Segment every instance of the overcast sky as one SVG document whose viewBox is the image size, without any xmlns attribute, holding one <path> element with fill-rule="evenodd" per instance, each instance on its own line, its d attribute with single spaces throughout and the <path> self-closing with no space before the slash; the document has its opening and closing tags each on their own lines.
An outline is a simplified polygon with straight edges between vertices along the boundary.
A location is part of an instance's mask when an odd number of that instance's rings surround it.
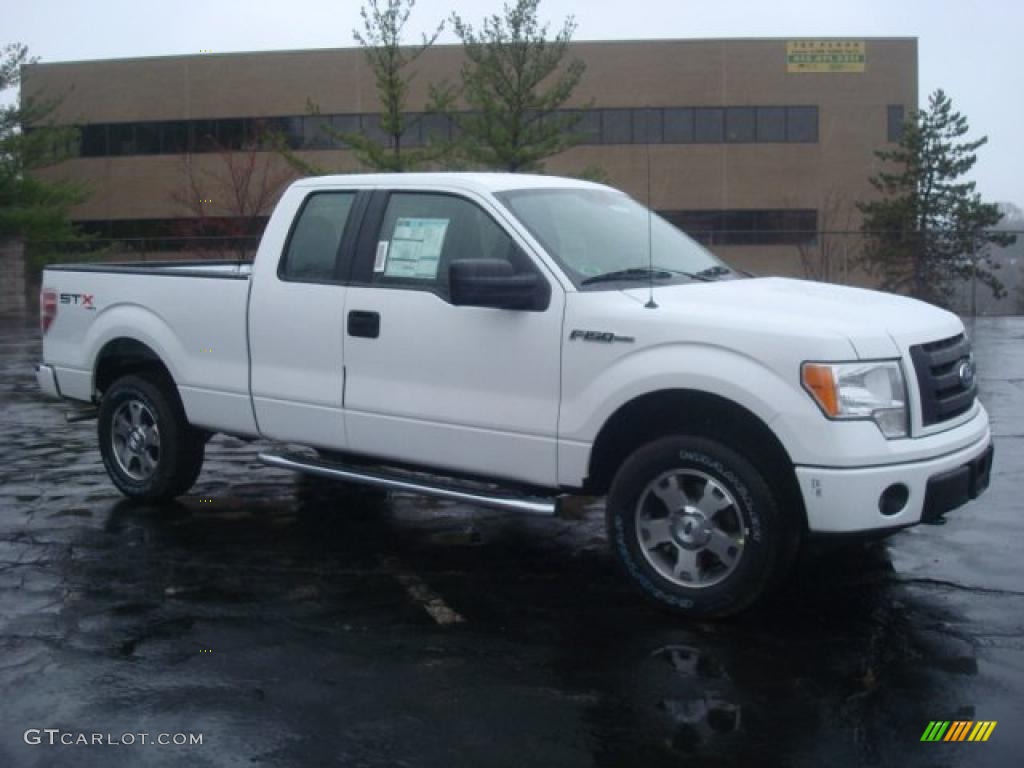
<svg viewBox="0 0 1024 768">
<path fill-rule="evenodd" d="M 986 199 L 1024 204 L 1024 154 L 1020 141 L 1024 126 L 1024 72 L 1019 43 L 1024 30 L 1024 3 L 1019 0 L 817 0 L 725 0 L 721 2 L 682 0 L 541 0 L 542 16 L 557 21 L 574 12 L 578 23 L 577 40 L 657 38 L 831 36 L 918 36 L 921 99 L 939 86 L 952 96 L 955 106 L 969 118 L 973 135 L 988 134 L 989 145 L 981 150 L 974 177 Z M 45 61 L 77 60 L 195 53 L 205 48 L 220 52 L 352 46 L 352 30 L 359 22 L 360 0 L 175 0 L 161 3 L 138 0 L 11 0 L 0 14 L 4 29 L 0 43 L 21 41 Z M 408 28 L 416 37 L 454 10 L 469 21 L 500 9 L 501 0 L 419 0 Z M 449 33 L 441 41 L 456 42 Z"/>
</svg>

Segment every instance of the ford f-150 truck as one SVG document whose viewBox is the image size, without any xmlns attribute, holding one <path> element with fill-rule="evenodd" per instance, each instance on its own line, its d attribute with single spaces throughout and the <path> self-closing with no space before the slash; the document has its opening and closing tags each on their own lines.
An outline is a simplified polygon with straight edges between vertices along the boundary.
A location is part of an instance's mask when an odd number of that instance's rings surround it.
<svg viewBox="0 0 1024 768">
<path fill-rule="evenodd" d="M 64 264 L 45 269 L 41 299 L 43 358 L 36 375 L 45 394 L 81 401 L 85 417 L 97 416 L 100 453 L 113 483 L 128 497 L 158 501 L 188 492 L 200 473 L 206 442 L 214 432 L 299 446 L 259 454 L 266 465 L 528 513 L 554 514 L 566 494 L 605 495 L 609 544 L 625 573 L 646 596 L 692 616 L 726 615 L 747 607 L 788 569 L 803 540 L 815 534 L 884 533 L 937 518 L 979 495 L 988 485 L 993 451 L 987 412 L 978 401 L 971 345 L 957 316 L 924 303 L 884 293 L 796 280 L 746 277 L 620 191 L 579 180 L 507 174 L 332 175 L 297 181 L 281 196 L 252 263 Z"/>
</svg>

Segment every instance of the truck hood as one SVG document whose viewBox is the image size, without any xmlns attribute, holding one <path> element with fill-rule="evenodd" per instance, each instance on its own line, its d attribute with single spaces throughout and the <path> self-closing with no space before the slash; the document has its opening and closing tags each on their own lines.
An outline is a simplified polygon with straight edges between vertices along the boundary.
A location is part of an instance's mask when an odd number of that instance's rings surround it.
<svg viewBox="0 0 1024 768">
<path fill-rule="evenodd" d="M 962 332 L 964 327 L 956 315 L 921 301 L 878 291 L 786 278 L 755 278 L 694 284 L 655 287 L 655 300 L 661 308 L 689 313 L 697 311 L 704 315 L 724 313 L 734 323 L 748 321 L 752 328 L 791 326 L 795 337 L 803 330 L 813 329 L 815 333 L 833 333 L 847 338 L 861 359 L 900 356 L 910 345 L 950 337 Z M 634 288 L 624 292 L 633 299 L 644 302 L 648 299 L 648 288 Z"/>
</svg>

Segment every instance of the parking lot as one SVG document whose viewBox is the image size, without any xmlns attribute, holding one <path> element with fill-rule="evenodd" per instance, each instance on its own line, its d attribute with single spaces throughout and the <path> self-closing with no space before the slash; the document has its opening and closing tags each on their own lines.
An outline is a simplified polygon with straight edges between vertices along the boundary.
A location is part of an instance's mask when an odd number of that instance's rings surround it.
<svg viewBox="0 0 1024 768">
<path fill-rule="evenodd" d="M 38 395 L 32 370 L 41 353 L 37 328 L 28 318 L 0 326 L 0 766 L 256 765 L 435 766 L 889 765 L 970 766 L 1018 764 L 1024 738 L 1024 318 L 1000 318 L 968 324 L 976 345 L 982 398 L 993 417 L 997 451 L 991 489 L 940 526 L 920 526 L 876 546 L 850 545 L 808 557 L 783 593 L 737 619 L 718 623 L 688 623 L 644 604 L 619 577 L 606 550 L 601 504 L 582 505 L 558 519 L 538 519 L 346 487 L 266 469 L 255 460 L 259 445 L 219 436 L 208 445 L 207 462 L 193 494 L 168 507 L 148 507 L 125 501 L 106 478 L 96 446 L 94 422 L 66 424 L 63 407 Z M 25 743 L 28 728 L 90 734 L 202 734 L 202 744 L 51 745 Z M 921 743 L 921 734 L 931 720 L 993 720 L 999 722 L 987 743 Z"/>
</svg>

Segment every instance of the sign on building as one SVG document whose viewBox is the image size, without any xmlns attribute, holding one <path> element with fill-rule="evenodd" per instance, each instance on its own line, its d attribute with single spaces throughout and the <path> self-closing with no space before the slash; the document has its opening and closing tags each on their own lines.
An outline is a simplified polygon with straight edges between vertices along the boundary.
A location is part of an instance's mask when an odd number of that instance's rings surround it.
<svg viewBox="0 0 1024 768">
<path fill-rule="evenodd" d="M 849 41 L 831 40 L 827 41 L 801 40 L 787 42 L 786 47 L 787 73 L 829 73 L 840 72 L 861 73 L 865 72 L 865 41 Z"/>
</svg>

